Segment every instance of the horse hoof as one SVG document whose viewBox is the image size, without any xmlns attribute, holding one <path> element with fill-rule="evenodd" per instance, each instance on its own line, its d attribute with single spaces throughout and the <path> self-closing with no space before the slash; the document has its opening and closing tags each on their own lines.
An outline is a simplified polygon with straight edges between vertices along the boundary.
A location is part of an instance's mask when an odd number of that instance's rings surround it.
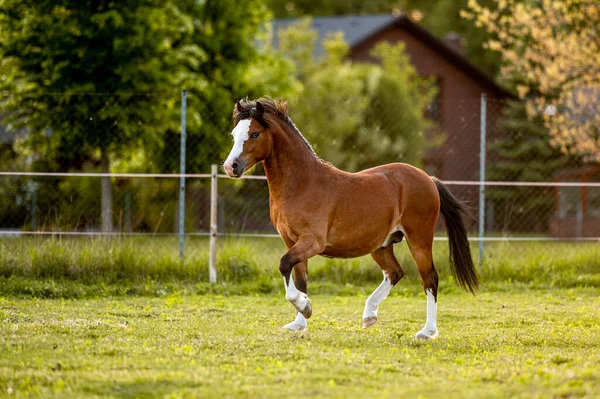
<svg viewBox="0 0 600 399">
<path fill-rule="evenodd" d="M 418 339 L 427 340 L 435 339 L 438 335 L 438 330 L 430 331 L 425 330 L 421 330 L 416 334 L 416 338 Z"/>
<path fill-rule="evenodd" d="M 304 309 L 304 310 L 300 312 L 306 319 L 309 319 L 311 317 L 312 313 L 312 307 L 309 301 L 307 304 Z"/>
<path fill-rule="evenodd" d="M 371 316 L 364 319 L 363 320 L 363 326 L 362 324 L 363 329 L 365 329 L 371 326 L 376 323 L 377 319 L 377 316 Z"/>
<path fill-rule="evenodd" d="M 306 325 L 298 324 L 293 322 L 285 325 L 284 325 L 282 329 L 285 331 L 299 332 L 306 330 Z"/>
<path fill-rule="evenodd" d="M 304 339 L 308 334 L 308 328 L 304 327 L 306 328 L 301 328 L 297 329 L 287 330 L 288 336 L 291 340 L 298 339 Z M 286 331 L 285 328 L 284 331 Z"/>
</svg>

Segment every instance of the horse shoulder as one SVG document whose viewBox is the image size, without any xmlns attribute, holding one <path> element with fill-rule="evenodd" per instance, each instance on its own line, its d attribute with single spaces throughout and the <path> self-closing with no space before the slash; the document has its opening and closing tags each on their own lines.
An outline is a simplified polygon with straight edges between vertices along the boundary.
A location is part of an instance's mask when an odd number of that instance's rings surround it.
<svg viewBox="0 0 600 399">
<path fill-rule="evenodd" d="M 278 206 L 276 201 L 274 200 L 272 196 L 270 196 L 269 199 L 269 205 L 270 217 L 271 221 L 275 227 L 276 229 L 280 218 L 279 216 L 280 214 L 280 210 Z"/>
</svg>

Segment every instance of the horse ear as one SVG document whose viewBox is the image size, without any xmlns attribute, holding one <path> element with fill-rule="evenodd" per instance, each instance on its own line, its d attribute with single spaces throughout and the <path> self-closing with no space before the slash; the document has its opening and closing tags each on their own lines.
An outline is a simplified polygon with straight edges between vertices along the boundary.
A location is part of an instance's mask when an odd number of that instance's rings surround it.
<svg viewBox="0 0 600 399">
<path fill-rule="evenodd" d="M 240 101 L 237 101 L 236 106 L 236 108 L 238 112 L 242 112 L 244 110 L 242 105 Z"/>
<path fill-rule="evenodd" d="M 258 116 L 262 116 L 264 113 L 264 108 L 262 104 L 258 101 L 256 103 L 256 109 Z"/>
</svg>

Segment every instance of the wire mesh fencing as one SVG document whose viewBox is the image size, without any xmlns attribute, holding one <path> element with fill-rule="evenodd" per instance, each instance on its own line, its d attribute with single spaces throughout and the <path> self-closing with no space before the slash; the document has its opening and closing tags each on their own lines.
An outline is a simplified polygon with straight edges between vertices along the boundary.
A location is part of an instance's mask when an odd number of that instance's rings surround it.
<svg viewBox="0 0 600 399">
<path fill-rule="evenodd" d="M 5 95 L 0 100 L 0 240 L 13 235 L 110 237 L 114 240 L 149 240 L 174 260 L 179 254 L 180 230 L 184 238 L 186 259 L 208 263 L 212 203 L 216 203 L 216 230 L 219 236 L 277 237 L 269 218 L 269 190 L 260 165 L 251 173 L 259 178 L 232 180 L 219 171 L 217 197 L 211 198 L 211 165 L 221 163 L 231 148 L 231 109 L 210 105 L 199 96 L 189 95 L 186 115 L 184 209 L 180 208 L 181 132 L 182 107 L 180 93 L 168 94 L 48 95 L 41 100 Z M 485 109 L 485 127 L 482 123 L 481 98 L 470 98 L 435 104 L 435 111 L 425 111 L 419 132 L 407 129 L 414 115 L 404 117 L 401 110 L 371 109 L 350 125 L 347 131 L 340 131 L 336 119 L 326 120 L 304 132 L 302 118 L 296 120 L 292 104 L 290 115 L 321 157 L 350 172 L 380 163 L 409 161 L 447 182 L 455 195 L 467 203 L 471 210 L 470 235 L 478 240 L 478 227 L 483 221 L 485 239 L 575 240 L 600 238 L 600 165 L 554 147 L 545 122 L 528 117 L 523 103 L 488 99 Z M 486 137 L 485 152 L 484 197 L 481 201 L 481 133 Z M 484 203 L 484 212 L 480 214 L 479 203 Z"/>
</svg>

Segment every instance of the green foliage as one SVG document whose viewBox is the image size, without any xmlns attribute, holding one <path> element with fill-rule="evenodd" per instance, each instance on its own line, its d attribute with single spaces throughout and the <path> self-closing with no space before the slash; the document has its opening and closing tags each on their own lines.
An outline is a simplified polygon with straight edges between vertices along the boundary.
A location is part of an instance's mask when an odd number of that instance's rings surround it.
<svg viewBox="0 0 600 399">
<path fill-rule="evenodd" d="M 300 80 L 304 80 L 314 71 L 316 60 L 312 59 L 318 36 L 318 32 L 311 28 L 311 18 L 303 18 L 303 19 L 285 29 L 278 32 L 279 49 L 281 53 L 285 55 L 288 59 L 293 60 L 295 67 L 295 71 Z"/>
<path fill-rule="evenodd" d="M 10 118 L 16 124 L 28 127 L 32 139 L 43 141 L 51 128 L 51 140 L 57 153 L 50 152 L 42 155 L 59 160 L 63 170 L 86 159 L 97 159 L 98 152 L 120 154 L 132 145 L 140 145 L 147 140 L 155 140 L 168 121 L 174 122 L 173 107 L 166 104 L 174 80 L 172 71 L 177 57 L 171 44 L 180 40 L 186 31 L 188 17 L 183 15 L 171 4 L 102 1 L 94 2 L 62 1 L 58 4 L 52 1 L 26 2 L 7 0 L 0 6 L 0 23 L 2 27 L 1 50 L 2 56 L 14 61 L 13 77 L 1 87 L 13 93 L 2 106 L 11 113 Z M 82 93 L 105 93 L 105 95 L 82 95 Z"/>
<path fill-rule="evenodd" d="M 404 12 L 439 38 L 443 39 L 448 32 L 458 32 L 466 41 L 464 52 L 465 56 L 474 64 L 492 76 L 496 76 L 499 72 L 500 58 L 498 54 L 483 48 L 483 44 L 490 38 L 487 33 L 475 27 L 471 21 L 467 21 L 461 18 L 460 11 L 467 8 L 467 0 L 427 0 L 423 1 L 407 0 L 375 0 L 366 2 L 361 0 L 329 0 L 316 2 L 308 0 L 269 0 L 269 4 L 277 18 L 312 16 L 388 14 L 399 11 Z M 480 2 L 485 5 L 490 5 L 494 1 L 489 0 Z"/>
<path fill-rule="evenodd" d="M 430 12 L 424 14 L 422 24 L 436 36 L 443 39 L 446 34 L 450 32 L 455 32 L 459 34 L 464 41 L 464 56 L 475 65 L 493 77 L 497 76 L 499 73 L 500 62 L 501 58 L 499 54 L 483 47 L 489 38 L 489 34 L 483 30 L 476 27 L 473 22 L 463 19 L 460 14 L 461 10 L 466 10 L 468 0 L 437 0 L 432 2 L 432 7 Z M 493 4 L 494 0 L 485 0 L 480 3 L 489 4 Z"/>
<path fill-rule="evenodd" d="M 181 71 L 184 51 L 176 45 L 189 33 L 191 17 L 184 14 L 172 3 L 126 1 L 118 2 L 107 1 L 83 2 L 73 0 L 28 2 L 9 0 L 0 3 L 0 56 L 6 60 L 3 66 L 11 75 L 0 83 L 0 88 L 11 92 L 2 103 L 10 125 L 27 129 L 26 148 L 36 154 L 32 168 L 45 171 L 81 169 L 86 163 L 102 167 L 102 173 L 110 172 L 110 158 L 126 156 L 137 149 L 158 145 L 165 130 L 178 124 L 175 100 L 179 97 L 172 87 Z M 102 231 L 112 231 L 111 181 L 104 176 L 102 187 Z"/>
<path fill-rule="evenodd" d="M 365 117 L 367 130 L 372 134 L 368 136 L 380 136 L 373 143 L 378 151 L 367 151 L 384 153 L 383 158 L 391 160 L 395 159 L 415 165 L 421 165 L 423 156 L 427 148 L 434 148 L 440 144 L 439 138 L 426 135 L 426 131 L 432 124 L 424 117 L 424 111 L 429 103 L 434 99 L 437 90 L 432 80 L 421 78 L 411 64 L 403 43 L 392 45 L 385 43 L 380 43 L 374 48 L 372 55 L 380 60 L 382 67 L 382 72 L 376 90 L 372 97 Z"/>
<path fill-rule="evenodd" d="M 9 193 L 12 195 L 0 195 L 0 226 L 7 228 L 16 228 L 21 226 L 25 221 L 27 213 L 26 201 L 31 198 L 27 198 L 27 186 L 21 183 L 19 177 L 10 177 L 6 176 L 0 179 L 0 193 Z M 19 170 L 19 166 L 16 154 L 13 148 L 9 144 L 5 144 L 0 141 L 0 161 L 3 167 L 15 171 Z"/>
<path fill-rule="evenodd" d="M 405 9 L 410 4 L 419 2 L 408 0 L 376 0 L 372 1 L 354 0 L 324 0 L 317 2 L 309 0 L 269 0 L 268 4 L 278 18 L 292 17 L 313 16 L 347 15 L 356 14 L 390 13 L 395 9 Z"/>
<path fill-rule="evenodd" d="M 179 124 L 180 117 L 179 88 L 186 88 L 190 92 L 188 107 L 188 171 L 205 173 L 211 163 L 218 163 L 228 146 L 232 104 L 243 96 L 255 97 L 266 94 L 287 96 L 296 90 L 290 63 L 280 58 L 266 44 L 269 38 L 261 29 L 270 14 L 262 2 L 173 0 L 168 2 L 106 1 L 93 2 L 61 1 L 26 2 L 7 0 L 0 7 L 2 71 L 6 72 L 1 87 L 12 94 L 3 104 L 3 111 L 10 111 L 10 120 L 15 124 L 26 126 L 30 131 L 30 144 L 41 156 L 42 169 L 80 169 L 87 160 L 97 160 L 102 151 L 121 161 L 121 169 L 133 162 L 149 170 L 174 172 L 178 168 Z"/>
<path fill-rule="evenodd" d="M 26 133 L 16 141 L 11 151 L 11 170 L 117 172 L 179 172 L 180 88 L 188 89 L 187 135 L 187 173 L 206 173 L 212 163 L 220 163 L 230 148 L 231 110 L 235 101 L 246 96 L 291 96 L 298 88 L 291 62 L 282 58 L 270 47 L 271 41 L 263 26 L 271 14 L 261 1 L 239 3 L 233 0 L 122 1 L 77 2 L 72 0 L 31 2 L 9 0 L 0 2 L 0 89 L 9 92 L 2 99 L 2 122 L 10 131 L 26 127 Z M 36 182 L 41 217 L 57 218 L 59 209 L 66 226 L 96 228 L 101 220 L 95 215 L 82 220 L 83 209 L 100 208 L 100 184 L 97 179 L 77 180 L 78 187 L 51 178 Z M 165 191 L 159 193 L 143 184 L 113 180 L 112 187 L 121 186 L 111 202 L 116 207 L 123 203 L 118 194 L 128 191 L 136 193 L 134 207 L 148 211 L 138 225 L 155 225 L 154 215 L 175 212 L 166 199 L 151 210 L 148 198 L 166 197 Z M 14 215 L 25 215 L 31 200 L 27 183 L 2 179 L 1 185 L 10 185 L 0 203 L 1 219 L 13 219 L 6 226 L 22 227 L 27 220 Z M 114 211 L 113 222 L 118 223 L 119 212 Z M 110 191 L 102 190 L 102 196 L 112 195 Z M 102 207 L 104 213 L 112 213 Z"/>
<path fill-rule="evenodd" d="M 292 102 L 292 116 L 295 123 L 311 143 L 319 156 L 345 170 L 354 171 L 390 162 L 406 162 L 418 165 L 427 146 L 439 144 L 437 140 L 426 140 L 425 132 L 430 125 L 422 112 L 435 95 L 435 89 L 429 80 L 420 78 L 410 63 L 403 44 L 391 45 L 383 43 L 374 49 L 373 56 L 380 60 L 381 65 L 345 62 L 348 47 L 340 33 L 330 35 L 324 42 L 327 57 L 323 60 L 313 60 L 316 32 L 310 29 L 310 20 L 306 19 L 282 31 L 279 38 L 282 53 L 294 60 L 298 71 L 303 72 L 298 76 L 304 87 L 300 98 Z"/>
<path fill-rule="evenodd" d="M 308 75 L 303 82 L 304 89 L 299 99 L 292 103 L 291 115 L 295 123 L 310 142 L 318 155 L 329 162 L 344 170 L 355 171 L 359 166 L 351 161 L 356 157 L 359 150 L 352 148 L 348 148 L 348 142 L 359 134 L 360 127 L 363 123 L 365 111 L 368 105 L 368 98 L 367 90 L 374 91 L 374 84 L 368 88 L 370 74 L 377 73 L 372 67 L 341 62 L 334 57 Z"/>
<path fill-rule="evenodd" d="M 297 88 L 291 63 L 278 57 L 272 49 L 268 31 L 264 31 L 263 27 L 271 14 L 262 1 L 240 2 L 233 0 L 210 0 L 199 2 L 192 0 L 178 0 L 186 15 L 193 16 L 190 34 L 183 39 L 181 46 L 194 54 L 192 61 L 186 63 L 187 71 L 177 85 L 188 89 L 190 93 L 188 104 L 188 123 L 187 170 L 192 173 L 206 173 L 212 164 L 219 163 L 225 158 L 230 147 L 230 136 L 226 133 L 232 130 L 231 114 L 235 101 L 247 96 L 253 98 L 268 94 L 272 96 L 291 96 Z M 164 160 L 173 159 L 171 154 L 178 152 L 179 140 L 167 141 L 163 150 Z M 178 171 L 178 162 L 164 162 L 162 171 Z M 170 135 L 176 137 L 176 131 Z"/>
<path fill-rule="evenodd" d="M 550 137 L 548 129 L 544 127 L 541 117 L 530 119 L 527 114 L 525 102 L 515 100 L 507 102 L 504 108 L 504 114 L 500 121 L 501 136 L 490 144 L 489 149 L 497 155 L 499 160 L 490 165 L 488 178 L 492 180 L 541 181 L 551 181 L 555 172 L 564 167 L 569 162 L 574 160 L 566 157 L 558 150 L 550 145 Z"/>
</svg>

